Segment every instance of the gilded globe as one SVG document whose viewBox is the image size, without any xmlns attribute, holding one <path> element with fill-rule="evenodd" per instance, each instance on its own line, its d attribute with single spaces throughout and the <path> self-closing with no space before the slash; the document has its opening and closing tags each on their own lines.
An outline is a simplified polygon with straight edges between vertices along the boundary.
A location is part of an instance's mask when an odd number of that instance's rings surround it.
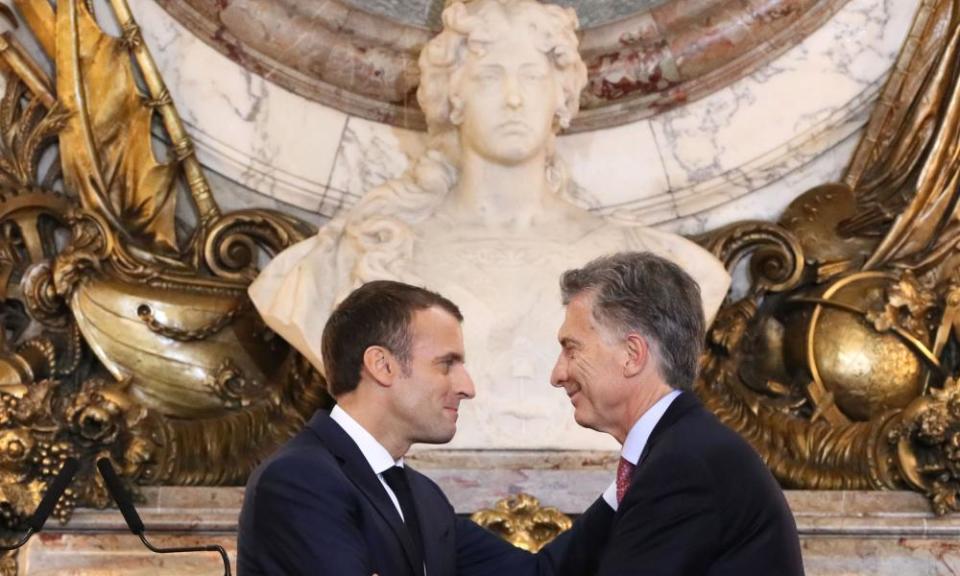
<svg viewBox="0 0 960 576">
<path fill-rule="evenodd" d="M 799 308 L 788 319 L 788 332 L 801 337 L 786 346 L 785 359 L 791 374 L 801 372 L 816 385 L 819 381 L 845 416 L 854 421 L 867 421 L 886 411 L 905 407 L 921 393 L 925 371 L 924 362 L 915 345 L 902 335 L 890 330 L 879 330 L 867 315 L 868 310 L 884 310 L 887 290 L 899 281 L 892 274 L 873 272 L 858 274 L 840 279 L 817 293 L 798 299 Z M 924 346 L 929 342 L 929 333 L 911 335 Z"/>
</svg>

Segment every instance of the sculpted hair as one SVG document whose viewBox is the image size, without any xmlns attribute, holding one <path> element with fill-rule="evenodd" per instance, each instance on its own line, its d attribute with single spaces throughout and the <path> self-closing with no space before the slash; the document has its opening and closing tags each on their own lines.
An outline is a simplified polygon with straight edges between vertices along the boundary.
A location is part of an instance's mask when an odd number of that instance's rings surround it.
<svg viewBox="0 0 960 576">
<path fill-rule="evenodd" d="M 514 24 L 520 24 L 535 41 L 536 47 L 546 55 L 555 73 L 551 75 L 559 85 L 553 134 L 567 126 L 579 110 L 580 94 L 587 82 L 586 67 L 578 51 L 578 21 L 574 10 L 531 0 L 475 0 L 469 3 L 455 2 L 443 11 L 443 30 L 425 45 L 419 56 L 420 80 L 417 97 L 427 121 L 428 139 L 426 152 L 414 159 L 401 177 L 387 182 L 366 194 L 349 213 L 348 219 L 335 221 L 323 228 L 330 235 L 341 227 L 358 248 L 357 278 L 367 280 L 388 277 L 413 279 L 413 275 L 403 268 L 412 256 L 414 235 L 409 225 L 427 217 L 455 187 L 460 177 L 460 143 L 458 130 L 463 101 L 460 90 L 462 73 L 469 52 L 482 52 L 489 45 L 515 31 Z M 579 193 L 561 159 L 555 154 L 553 142 L 548 142 L 546 175 L 549 188 L 565 200 L 574 201 Z"/>
<path fill-rule="evenodd" d="M 568 127 L 579 110 L 580 94 L 587 83 L 587 69 L 578 51 L 579 40 L 576 34 L 579 25 L 575 10 L 531 0 L 487 0 L 466 3 L 455 2 L 446 8 L 442 14 L 443 30 L 425 45 L 419 56 L 420 82 L 417 92 L 418 102 L 425 115 L 429 134 L 428 153 L 412 175 L 419 185 L 443 195 L 455 184 L 458 177 L 459 141 L 457 129 L 462 119 L 463 98 L 461 89 L 464 66 L 469 53 L 482 54 L 487 46 L 507 35 L 515 33 L 515 25 L 521 26 L 534 41 L 536 48 L 546 55 L 556 73 L 551 76 L 559 85 L 553 133 Z M 569 179 L 565 166 L 555 155 L 552 140 L 548 145 L 547 178 L 552 188 L 559 193 L 568 193 Z"/>
<path fill-rule="evenodd" d="M 410 326 L 415 312 L 436 306 L 444 310 L 462 322 L 463 317 L 458 307 L 445 297 L 426 289 L 394 281 L 373 281 L 365 284 L 351 293 L 338 305 L 329 318 L 322 334 L 322 357 L 328 392 L 335 398 L 356 389 L 359 382 L 364 353 L 370 346 L 381 346 L 389 350 L 399 359 L 404 370 L 409 369 L 412 339 Z"/>
<path fill-rule="evenodd" d="M 699 285 L 681 268 L 673 262 L 648 252 L 623 252 L 593 260 L 582 268 L 569 270 L 562 275 L 560 282 L 564 306 L 577 295 L 586 292 L 593 293 L 593 315 L 600 325 L 620 337 L 635 332 L 653 340 L 651 348 L 660 361 L 661 375 L 672 388 L 688 391 L 692 389 L 705 339 L 705 323 Z"/>
<path fill-rule="evenodd" d="M 462 106 L 460 91 L 461 71 L 469 53 L 482 54 L 488 45 L 497 41 L 502 35 L 514 33 L 511 24 L 520 23 L 540 51 L 544 53 L 555 69 L 560 88 L 556 111 L 557 128 L 566 128 L 579 109 L 580 94 L 587 82 L 586 67 L 578 51 L 579 41 L 576 34 L 579 23 L 574 10 L 531 0 L 497 0 L 484 2 L 455 2 L 445 9 L 442 15 L 443 31 L 426 44 L 420 55 L 419 62 L 421 78 L 417 93 L 418 101 L 426 116 L 431 132 L 452 128 L 459 122 Z"/>
</svg>

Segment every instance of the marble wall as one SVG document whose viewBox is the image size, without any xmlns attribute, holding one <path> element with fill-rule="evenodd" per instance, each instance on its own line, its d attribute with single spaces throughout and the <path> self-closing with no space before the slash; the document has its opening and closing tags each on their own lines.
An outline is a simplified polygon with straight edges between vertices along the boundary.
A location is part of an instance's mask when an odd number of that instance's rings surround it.
<svg viewBox="0 0 960 576">
<path fill-rule="evenodd" d="M 743 218 L 774 218 L 790 200 L 812 185 L 839 177 L 908 28 L 918 0 L 849 0 L 825 25 L 778 58 L 744 78 L 701 99 L 652 118 L 609 129 L 574 134 L 560 138 L 559 147 L 581 189 L 578 201 L 598 212 L 670 230 L 695 233 Z M 237 65 L 188 32 L 152 0 L 139 0 L 131 4 L 198 148 L 200 159 L 214 176 L 215 195 L 223 205 L 264 205 L 288 209 L 320 223 L 354 203 L 366 190 L 402 172 L 423 146 L 423 135 L 350 116 L 293 94 Z"/>
<path fill-rule="evenodd" d="M 960 572 L 960 517 L 934 517 L 925 498 L 918 494 L 899 492 L 821 492 L 787 491 L 786 495 L 797 522 L 807 576 L 920 576 L 949 576 Z M 34 576 L 99 575 L 222 574 L 222 563 L 215 553 L 160 555 L 149 552 L 125 527 L 118 510 L 79 509 L 65 527 L 50 522 L 43 533 L 33 538 L 19 554 L 18 574 Z M 237 519 L 243 495 L 243 488 L 177 488 L 144 488 L 145 501 L 139 506 L 149 540 L 160 546 L 222 545 L 235 564 Z M 438 481 L 460 514 L 475 511 L 474 498 L 478 493 L 498 498 L 514 493 L 517 487 L 488 475 L 487 471 L 477 471 L 469 481 L 463 476 L 458 480 L 447 474 L 424 470 Z M 614 475 L 610 468 L 583 483 L 594 491 L 563 499 L 549 485 L 559 483 L 534 469 L 526 471 L 526 487 L 545 488 L 542 492 L 534 491 L 544 505 L 557 506 L 568 513 L 580 513 Z M 479 507 L 491 507 L 496 499 L 479 502 Z M 586 478 L 566 479 L 568 484 Z"/>
</svg>

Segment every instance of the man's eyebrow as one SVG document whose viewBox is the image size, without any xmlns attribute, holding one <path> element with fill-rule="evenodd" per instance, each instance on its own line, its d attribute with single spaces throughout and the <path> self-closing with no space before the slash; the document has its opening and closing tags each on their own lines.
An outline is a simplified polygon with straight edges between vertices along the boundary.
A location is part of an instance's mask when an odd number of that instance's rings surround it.
<svg viewBox="0 0 960 576">
<path fill-rule="evenodd" d="M 435 359 L 433 363 L 452 363 L 456 362 L 463 363 L 465 360 L 464 355 L 458 352 L 450 352 Z"/>
<path fill-rule="evenodd" d="M 579 347 L 581 344 L 579 341 L 571 337 L 560 337 L 560 343 L 562 347 L 575 346 Z"/>
</svg>

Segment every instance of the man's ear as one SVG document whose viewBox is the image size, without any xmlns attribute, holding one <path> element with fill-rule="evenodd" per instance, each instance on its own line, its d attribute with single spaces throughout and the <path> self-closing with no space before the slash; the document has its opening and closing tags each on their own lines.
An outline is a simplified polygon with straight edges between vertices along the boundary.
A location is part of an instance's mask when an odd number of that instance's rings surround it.
<svg viewBox="0 0 960 576">
<path fill-rule="evenodd" d="M 624 367 L 624 377 L 630 378 L 640 374 L 646 367 L 650 359 L 650 350 L 648 340 L 643 336 L 636 333 L 629 333 L 626 337 L 626 346 L 627 358 Z"/>
<path fill-rule="evenodd" d="M 370 377 L 374 381 L 382 386 L 388 387 L 393 385 L 395 379 L 399 373 L 397 360 L 393 354 L 387 349 L 381 346 L 370 346 L 364 351 L 362 368 Z"/>
</svg>

